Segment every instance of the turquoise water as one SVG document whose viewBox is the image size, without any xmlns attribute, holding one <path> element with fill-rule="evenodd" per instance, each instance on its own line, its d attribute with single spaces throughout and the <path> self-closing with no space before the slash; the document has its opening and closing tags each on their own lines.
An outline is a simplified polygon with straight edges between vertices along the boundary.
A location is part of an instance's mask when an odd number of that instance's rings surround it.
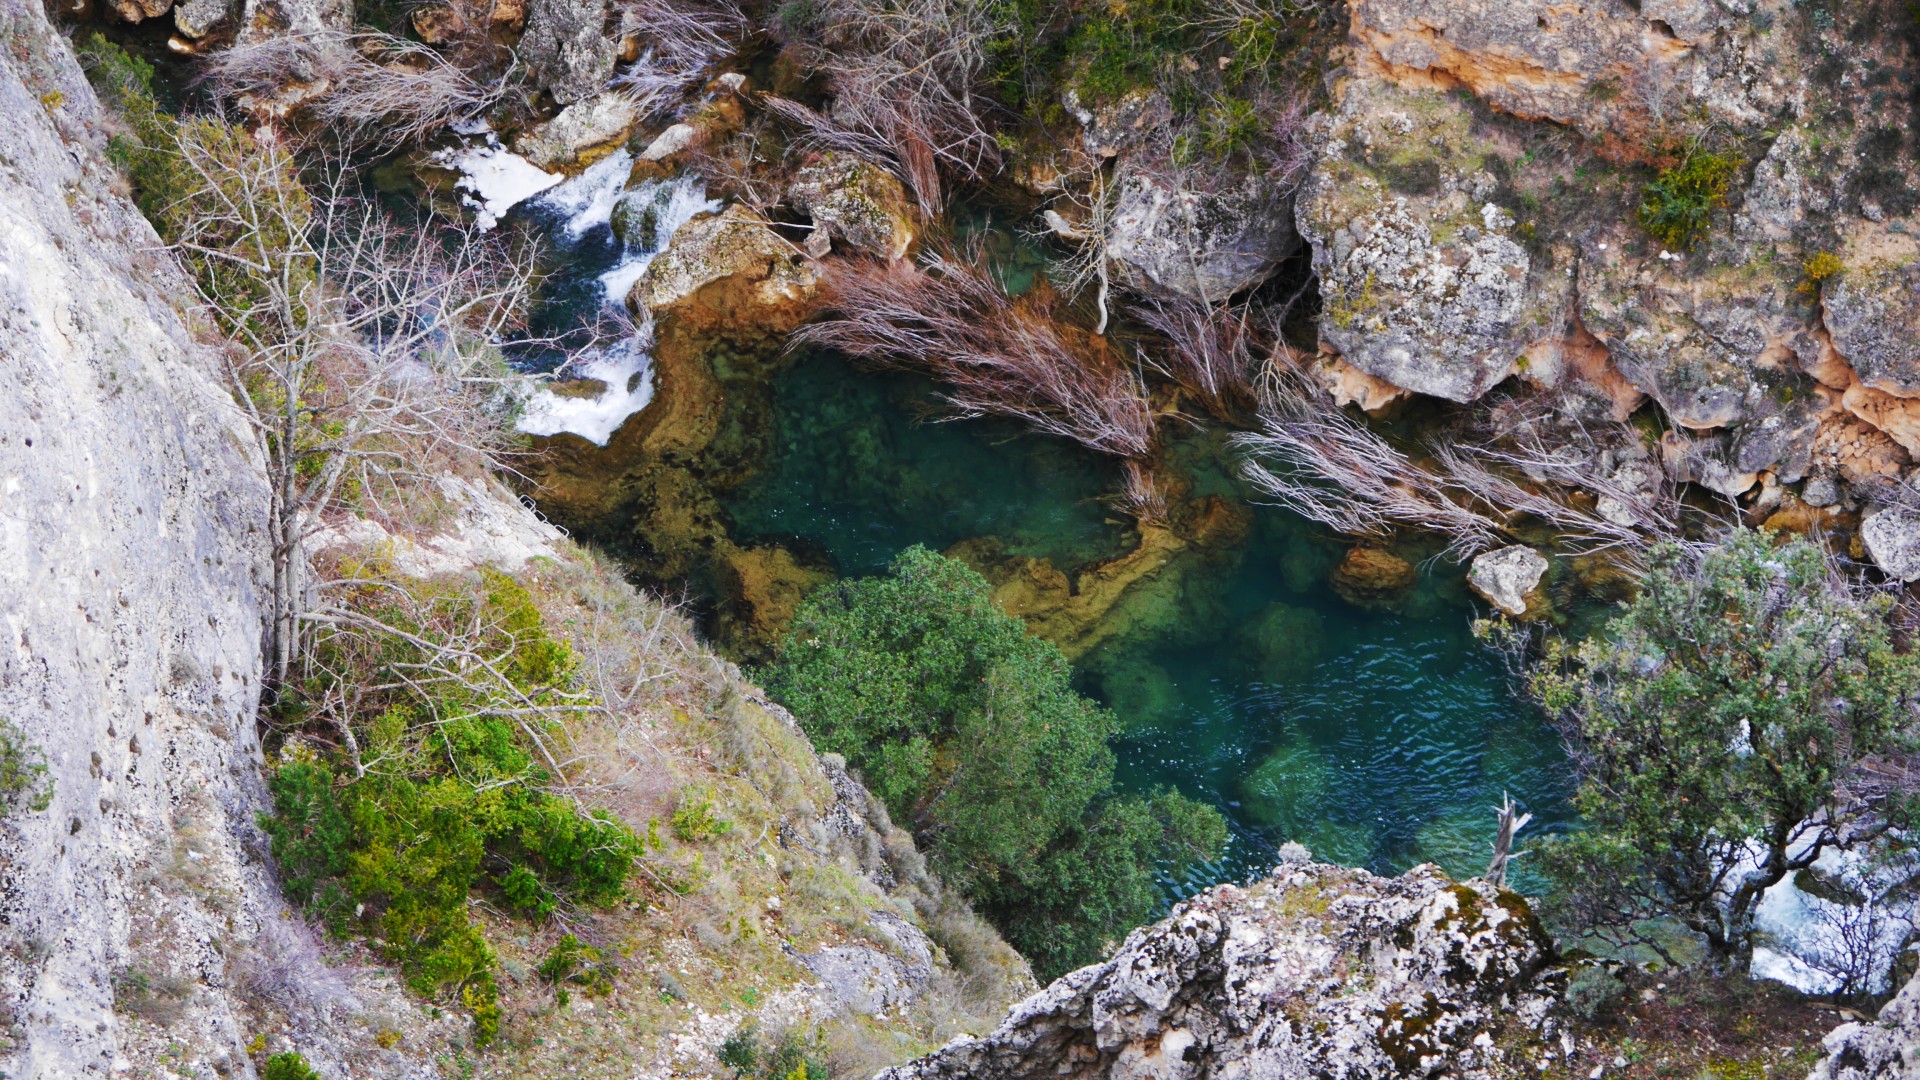
<svg viewBox="0 0 1920 1080">
<path fill-rule="evenodd" d="M 1282 510 L 1256 506 L 1249 537 L 1187 576 L 1165 612 L 1081 659 L 1082 688 L 1113 707 L 1128 729 L 1119 747 L 1122 783 L 1139 790 L 1167 784 L 1222 807 L 1235 829 L 1227 857 L 1168 887 L 1174 895 L 1265 870 L 1281 842 L 1301 842 L 1323 859 L 1391 873 L 1430 860 L 1461 876 L 1484 870 L 1501 793 L 1510 792 L 1536 814 L 1536 831 L 1568 821 L 1566 757 L 1536 711 L 1512 698 L 1506 671 L 1468 632 L 1473 612 L 1453 567 L 1432 568 L 1402 614 L 1365 612 L 1341 601 L 1324 583 L 1341 548 Z M 914 542 L 939 549 L 971 537 L 998 536 L 1014 553 L 1048 557 L 1064 569 L 1127 549 L 1131 531 L 1099 500 L 1112 478 L 1112 465 L 1058 441 L 1027 436 L 998 423 L 928 423 L 933 387 L 914 376 L 860 374 L 835 357 L 813 354 L 777 377 L 774 393 L 778 430 L 773 458 L 729 502 L 737 538 L 785 541 L 830 560 L 843 575 L 874 573 Z M 1199 436 L 1177 452 L 1196 473 L 1196 490 L 1238 494 L 1215 445 Z"/>
</svg>

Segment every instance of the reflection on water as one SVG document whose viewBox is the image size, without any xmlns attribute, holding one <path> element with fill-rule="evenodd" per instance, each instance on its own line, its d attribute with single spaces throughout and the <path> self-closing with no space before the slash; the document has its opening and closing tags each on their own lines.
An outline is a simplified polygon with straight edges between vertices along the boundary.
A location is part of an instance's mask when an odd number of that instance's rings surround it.
<svg viewBox="0 0 1920 1080">
<path fill-rule="evenodd" d="M 1235 841 L 1224 860 L 1168 887 L 1176 894 L 1265 870 L 1280 842 L 1302 842 L 1322 859 L 1391 872 L 1430 860 L 1459 876 L 1484 870 L 1501 794 L 1510 792 L 1536 814 L 1537 829 L 1566 823 L 1568 783 L 1564 754 L 1536 711 L 1512 699 L 1504 670 L 1469 634 L 1470 607 L 1453 568 L 1436 567 L 1400 615 L 1363 612 L 1335 598 L 1323 583 L 1339 549 L 1281 510 L 1259 506 L 1248 540 L 1181 582 L 1155 614 L 1080 660 L 1081 684 L 1116 710 L 1128 728 L 1120 749 L 1122 782 L 1137 789 L 1169 784 L 1223 807 L 1235 827 Z M 914 420 L 932 398 L 928 384 L 910 377 L 860 375 L 835 358 L 815 355 L 777 377 L 773 458 L 728 504 L 738 538 L 783 539 L 832 562 L 843 575 L 873 573 L 913 542 L 939 549 L 972 537 L 995 536 L 1016 553 L 1050 558 L 1065 569 L 1124 549 L 1129 533 L 1099 499 L 1112 485 L 1111 465 L 1067 446 L 987 423 L 941 424 Z M 1234 490 L 1212 447 L 1199 440 L 1180 449 L 1194 467 L 1197 492 Z M 1516 884 L 1527 886 L 1524 859 L 1515 869 Z"/>
</svg>

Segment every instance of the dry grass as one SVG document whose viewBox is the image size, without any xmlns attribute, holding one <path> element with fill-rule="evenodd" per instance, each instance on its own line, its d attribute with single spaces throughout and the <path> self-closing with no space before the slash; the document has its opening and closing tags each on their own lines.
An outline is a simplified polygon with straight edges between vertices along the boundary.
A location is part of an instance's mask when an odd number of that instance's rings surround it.
<svg viewBox="0 0 1920 1080">
<path fill-rule="evenodd" d="M 944 383 L 943 399 L 958 417 L 1001 416 L 1017 420 L 1042 433 L 1070 439 L 1090 449 L 1124 458 L 1143 456 L 1151 448 L 1154 424 L 1141 378 L 1104 341 L 1067 325 L 1059 316 L 1057 295 L 1043 288 L 1017 299 L 1006 296 L 988 271 L 948 250 L 927 254 L 924 269 L 902 262 L 835 261 L 826 270 L 832 316 L 802 329 L 796 340 L 832 347 L 868 364 L 919 371 Z"/>
<path fill-rule="evenodd" d="M 500 100 L 505 82 L 485 85 L 469 74 L 467 68 L 418 43 L 370 31 L 321 31 L 259 37 L 210 54 L 203 72 L 217 97 L 249 104 L 253 110 L 272 112 L 274 100 L 291 91 L 299 96 L 299 110 L 314 137 L 360 148 L 388 149 L 417 143 L 441 134 L 450 124 L 480 116 Z"/>
</svg>

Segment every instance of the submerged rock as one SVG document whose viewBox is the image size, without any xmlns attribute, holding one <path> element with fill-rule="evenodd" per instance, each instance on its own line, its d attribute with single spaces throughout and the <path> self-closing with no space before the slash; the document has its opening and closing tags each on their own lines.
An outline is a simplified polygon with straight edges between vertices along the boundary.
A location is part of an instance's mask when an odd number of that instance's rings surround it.
<svg viewBox="0 0 1920 1080">
<path fill-rule="evenodd" d="M 1167 919 L 1132 933 L 1112 960 L 1067 975 L 1016 1007 L 992 1035 L 953 1043 L 930 1057 L 881 1073 L 879 1080 L 1028 1080 L 1071 1078 L 1305 1080 L 1310 1077 L 1379 1078 L 1495 1069 L 1553 1030 L 1552 945 L 1522 898 L 1478 880 L 1457 885 L 1429 864 L 1392 880 L 1328 865 L 1283 863 L 1270 877 L 1246 888 L 1222 885 L 1176 907 Z"/>
<path fill-rule="evenodd" d="M 1514 545 L 1478 555 L 1471 561 L 1467 581 L 1473 590 L 1505 614 L 1516 617 L 1525 616 L 1548 567 L 1547 559 L 1531 548 L 1523 545 Z"/>
<path fill-rule="evenodd" d="M 1356 546 L 1333 568 L 1330 578 L 1333 589 L 1346 601 L 1359 607 L 1376 609 L 1397 607 L 1405 601 L 1407 595 L 1418 582 L 1418 571 L 1412 563 L 1390 551 L 1378 547 Z"/>
</svg>

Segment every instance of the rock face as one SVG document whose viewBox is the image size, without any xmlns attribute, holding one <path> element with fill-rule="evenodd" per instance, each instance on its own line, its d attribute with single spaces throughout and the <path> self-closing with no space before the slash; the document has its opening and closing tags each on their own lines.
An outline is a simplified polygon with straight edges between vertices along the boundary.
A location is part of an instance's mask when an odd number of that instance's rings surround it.
<svg viewBox="0 0 1920 1080">
<path fill-rule="evenodd" d="M 617 42 L 607 30 L 609 11 L 607 0 L 531 0 L 528 10 L 527 27 L 517 49 L 518 56 L 535 75 L 540 85 L 564 106 L 602 92 L 612 74 L 617 55 Z"/>
<path fill-rule="evenodd" d="M 808 214 L 815 228 L 808 241 L 809 253 L 824 256 L 835 239 L 852 249 L 888 259 L 903 258 L 915 240 L 911 206 L 898 178 L 870 163 L 846 155 L 830 154 L 800 169 L 787 189 L 788 200 L 794 207 Z"/>
<path fill-rule="evenodd" d="M 1469 90 L 1496 108 L 1520 117 L 1570 125 L 1592 138 L 1634 137 L 1657 121 L 1664 111 L 1696 101 L 1719 118 L 1745 125 L 1759 121 L 1787 92 L 1776 72 L 1746 70 L 1706 47 L 1731 20 L 1734 6 L 1707 0 L 1606 0 L 1573 6 L 1548 0 L 1468 0 L 1440 5 L 1416 0 L 1353 0 L 1350 7 L 1358 64 L 1404 84 Z"/>
<path fill-rule="evenodd" d="M 1299 242 L 1288 213 L 1265 191 L 1249 190 L 1218 194 L 1177 189 L 1145 173 L 1133 172 L 1121 178 L 1107 239 L 1107 252 L 1125 280 L 1141 290 L 1162 290 L 1193 298 L 1218 301 L 1266 280 Z"/>
<path fill-rule="evenodd" d="M 1283 863 L 1270 877 L 1247 888 L 1223 885 L 1178 906 L 1166 920 L 1132 933 L 1112 959 L 1067 975 L 1015 1008 L 996 1031 L 880 1074 L 879 1080 L 1105 1080 L 1304 1080 L 1311 1077 L 1367 1078 L 1460 1073 L 1497 1066 L 1508 1048 L 1548 1034 L 1556 973 L 1549 941 L 1521 898 L 1480 881 L 1455 884 L 1428 865 L 1393 880 L 1323 864 Z"/>
<path fill-rule="evenodd" d="M 1510 235 L 1516 220 L 1502 201 L 1494 171 L 1507 168 L 1493 147 L 1470 129 L 1467 108 L 1456 99 L 1433 91 L 1404 90 L 1356 80 L 1345 86 L 1339 110 L 1317 120 L 1318 156 L 1297 203 L 1298 230 L 1312 244 L 1324 302 L 1319 324 L 1322 343 L 1358 371 L 1407 390 L 1460 402 L 1473 401 L 1512 372 L 1520 356 L 1537 341 L 1563 336 L 1567 301 L 1564 287 L 1530 287 L 1531 255 Z"/>
<path fill-rule="evenodd" d="M 1908 984 L 1883 1010 L 1875 1023 L 1849 1023 L 1836 1028 L 1822 1042 L 1829 1055 L 1811 1071 L 1807 1080 L 1913 1080 L 1920 1077 L 1920 978 Z"/>
<path fill-rule="evenodd" d="M 1518 617 L 1527 613 L 1529 603 L 1548 567 L 1547 559 L 1531 548 L 1523 545 L 1514 545 L 1478 555 L 1471 561 L 1467 579 L 1469 586 L 1496 608 L 1508 615 Z"/>
</svg>

